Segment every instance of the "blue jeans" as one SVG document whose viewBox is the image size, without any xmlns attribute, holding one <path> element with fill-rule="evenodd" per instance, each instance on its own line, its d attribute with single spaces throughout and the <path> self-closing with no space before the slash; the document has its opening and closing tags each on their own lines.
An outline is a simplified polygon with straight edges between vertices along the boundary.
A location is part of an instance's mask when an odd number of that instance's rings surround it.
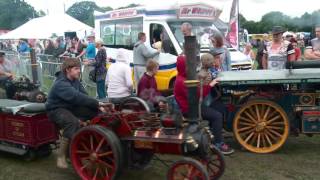
<svg viewBox="0 0 320 180">
<path fill-rule="evenodd" d="M 105 84 L 105 80 L 100 80 L 96 82 L 97 88 L 98 99 L 102 99 L 106 98 L 106 91 Z"/>
</svg>

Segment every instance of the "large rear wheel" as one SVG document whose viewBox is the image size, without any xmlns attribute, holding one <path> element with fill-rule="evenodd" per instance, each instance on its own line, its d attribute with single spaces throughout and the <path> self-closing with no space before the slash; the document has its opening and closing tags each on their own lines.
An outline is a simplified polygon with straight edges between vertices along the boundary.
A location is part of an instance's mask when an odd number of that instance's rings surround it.
<svg viewBox="0 0 320 180">
<path fill-rule="evenodd" d="M 289 132 L 289 125 L 288 118 L 285 111 L 281 107 L 275 103 L 271 101 L 267 100 L 254 100 L 250 101 L 242 107 L 240 109 L 237 113 L 234 119 L 233 126 L 233 130 L 236 138 L 239 143 L 246 149 L 252 152 L 259 153 L 270 153 L 275 151 L 279 149 L 285 142 L 288 136 Z"/>
<path fill-rule="evenodd" d="M 119 172 L 122 167 L 122 151 L 120 142 L 116 135 L 110 130 L 99 126 L 89 126 L 83 128 L 76 133 L 71 141 L 70 152 L 71 161 L 74 168 L 77 173 L 82 179 L 99 180 L 111 180 L 115 179 Z"/>
</svg>

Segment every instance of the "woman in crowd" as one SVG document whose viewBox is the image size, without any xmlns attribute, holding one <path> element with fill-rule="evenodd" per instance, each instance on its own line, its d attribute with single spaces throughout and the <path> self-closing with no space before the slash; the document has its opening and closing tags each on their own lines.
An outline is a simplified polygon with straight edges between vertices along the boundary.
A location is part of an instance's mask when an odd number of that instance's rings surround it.
<svg viewBox="0 0 320 180">
<path fill-rule="evenodd" d="M 224 39 L 223 35 L 219 32 L 215 31 L 211 36 L 210 39 L 213 47 L 212 49 L 211 47 L 211 52 L 213 48 L 219 49 L 220 49 L 224 52 L 220 55 L 221 57 L 221 61 L 220 63 L 223 70 L 224 71 L 230 71 L 231 69 L 231 58 L 229 50 L 224 46 Z"/>
<path fill-rule="evenodd" d="M 253 61 L 254 61 L 256 56 L 255 55 L 255 54 L 252 49 L 252 45 L 249 43 L 248 42 L 245 46 L 243 53 L 250 59 Z"/>
<path fill-rule="evenodd" d="M 301 50 L 298 46 L 298 42 L 295 38 L 291 38 L 290 43 L 291 41 L 291 44 L 293 47 L 295 51 L 295 61 L 301 60 Z"/>
<path fill-rule="evenodd" d="M 130 68 L 129 62 L 129 58 L 128 54 L 125 49 L 119 49 L 118 52 L 115 63 L 111 64 L 111 66 L 109 67 L 106 79 L 107 92 L 109 100 L 113 103 L 119 103 L 126 98 L 131 96 L 133 88 L 132 73 L 131 66 Z"/>
<path fill-rule="evenodd" d="M 98 50 L 94 60 L 88 61 L 84 61 L 85 66 L 86 65 L 93 66 L 94 68 L 96 85 L 97 85 L 97 91 L 98 97 L 99 99 L 103 99 L 106 98 L 105 81 L 107 71 L 106 68 L 106 57 L 107 59 L 106 49 L 101 45 L 103 45 L 103 41 L 101 40 L 96 40 L 95 45 Z"/>
</svg>

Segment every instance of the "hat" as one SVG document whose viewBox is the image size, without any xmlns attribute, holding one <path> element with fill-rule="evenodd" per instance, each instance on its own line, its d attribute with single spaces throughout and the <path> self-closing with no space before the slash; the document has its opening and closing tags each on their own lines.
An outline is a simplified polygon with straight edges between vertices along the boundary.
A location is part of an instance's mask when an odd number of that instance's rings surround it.
<svg viewBox="0 0 320 180">
<path fill-rule="evenodd" d="M 0 57 L 4 57 L 5 56 L 5 52 L 0 51 Z"/>
<path fill-rule="evenodd" d="M 211 50 L 210 48 L 210 53 L 214 56 L 216 56 L 224 53 L 224 48 L 212 48 Z"/>
<path fill-rule="evenodd" d="M 116 61 L 121 62 L 128 63 L 129 59 L 128 53 L 127 53 L 125 49 L 121 48 L 119 49 L 118 50 L 116 60 Z"/>
<path fill-rule="evenodd" d="M 286 32 L 285 31 L 283 27 L 281 26 L 274 26 L 272 29 L 272 34 L 278 34 Z"/>
</svg>

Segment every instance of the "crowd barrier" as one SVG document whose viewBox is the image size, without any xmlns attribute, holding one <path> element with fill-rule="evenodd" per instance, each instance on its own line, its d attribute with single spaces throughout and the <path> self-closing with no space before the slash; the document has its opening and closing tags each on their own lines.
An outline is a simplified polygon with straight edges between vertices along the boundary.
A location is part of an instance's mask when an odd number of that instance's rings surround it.
<svg viewBox="0 0 320 180">
<path fill-rule="evenodd" d="M 28 78 L 33 79 L 32 66 L 36 66 L 37 74 L 38 78 L 38 82 L 40 85 L 41 90 L 47 93 L 49 92 L 54 81 L 56 72 L 60 71 L 62 63 L 62 59 L 53 57 L 52 55 L 38 54 L 36 56 L 37 63 L 32 65 L 30 54 L 21 54 L 13 52 L 6 52 L 6 59 L 9 60 L 13 68 L 13 72 L 14 72 L 16 77 L 18 78 L 23 76 L 27 76 Z M 81 70 L 81 81 L 83 85 L 89 94 L 91 96 L 96 97 L 96 84 L 89 79 L 89 73 L 91 69 L 90 67 L 82 65 Z"/>
</svg>

